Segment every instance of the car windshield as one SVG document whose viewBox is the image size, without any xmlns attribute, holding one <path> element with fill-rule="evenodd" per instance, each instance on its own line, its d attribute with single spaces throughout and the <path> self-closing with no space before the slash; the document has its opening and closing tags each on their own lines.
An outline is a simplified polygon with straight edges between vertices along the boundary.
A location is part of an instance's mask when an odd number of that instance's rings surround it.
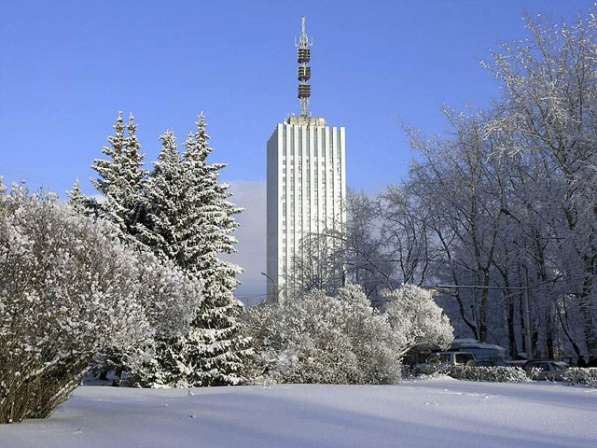
<svg viewBox="0 0 597 448">
<path fill-rule="evenodd" d="M 428 362 L 431 363 L 436 364 L 450 362 L 452 356 L 448 353 L 434 353 L 436 354 L 432 354 L 428 359 Z"/>
<path fill-rule="evenodd" d="M 469 361 L 473 360 L 473 358 L 472 354 L 468 353 L 462 353 L 460 354 L 456 354 L 456 356 L 455 358 L 457 363 L 465 363 Z"/>
</svg>

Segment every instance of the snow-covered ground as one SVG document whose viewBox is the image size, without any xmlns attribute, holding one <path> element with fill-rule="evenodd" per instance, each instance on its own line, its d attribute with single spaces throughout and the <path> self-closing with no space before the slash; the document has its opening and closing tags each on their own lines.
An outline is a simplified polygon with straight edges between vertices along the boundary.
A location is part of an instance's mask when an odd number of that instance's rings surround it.
<svg viewBox="0 0 597 448">
<path fill-rule="evenodd" d="M 88 386 L 82 387 L 48 419 L 0 426 L 0 448 L 42 447 L 47 448 L 96 447 L 100 448 L 235 447 L 284 448 L 369 447 L 597 447 L 597 389 L 544 384 L 502 384 L 462 382 L 445 378 L 404 383 L 396 386 L 286 385 L 267 387 L 238 387 L 185 390 L 150 390 Z"/>
</svg>

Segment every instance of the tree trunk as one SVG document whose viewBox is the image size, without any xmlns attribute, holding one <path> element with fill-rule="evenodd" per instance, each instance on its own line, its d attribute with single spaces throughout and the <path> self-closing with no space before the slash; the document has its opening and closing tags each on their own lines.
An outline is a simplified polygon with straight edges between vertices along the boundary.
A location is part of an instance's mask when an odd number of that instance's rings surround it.
<svg viewBox="0 0 597 448">
<path fill-rule="evenodd" d="M 481 294 L 481 300 L 479 312 L 479 338 L 480 342 L 487 342 L 488 331 L 487 318 L 487 309 L 489 301 L 489 272 L 484 270 L 483 275 L 483 280 Z"/>
<path fill-rule="evenodd" d="M 515 360 L 518 356 L 516 337 L 514 323 L 514 314 L 515 310 L 513 301 L 511 296 L 507 300 L 507 324 L 508 334 L 509 348 L 510 356 Z"/>
</svg>

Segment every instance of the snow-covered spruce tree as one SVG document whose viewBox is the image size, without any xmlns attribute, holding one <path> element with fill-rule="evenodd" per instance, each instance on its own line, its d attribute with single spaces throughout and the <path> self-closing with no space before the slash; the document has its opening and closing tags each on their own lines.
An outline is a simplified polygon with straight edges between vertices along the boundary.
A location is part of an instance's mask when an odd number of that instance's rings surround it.
<svg viewBox="0 0 597 448">
<path fill-rule="evenodd" d="M 91 182 L 102 196 L 99 200 L 82 194 L 79 183 L 75 184 L 69 194 L 69 202 L 72 208 L 83 215 L 93 216 L 113 224 L 118 230 L 119 238 L 124 241 L 136 243 L 135 235 L 138 221 L 142 218 L 144 209 L 143 184 L 146 173 L 143 167 L 143 158 L 136 133 L 137 129 L 135 120 L 131 113 L 126 124 L 120 112 L 114 125 L 114 134 L 108 138 L 108 145 L 101 149 L 107 159 L 98 159 L 93 162 L 92 168 L 99 176 Z M 104 378 L 108 370 L 119 372 L 127 369 L 123 362 L 127 355 L 114 348 L 110 354 L 104 358 L 105 364 L 100 370 L 100 378 Z"/>
<path fill-rule="evenodd" d="M 197 131 L 186 139 L 184 156 L 178 154 L 174 135 L 169 131 L 162 136 L 162 151 L 146 184 L 146 196 L 147 212 L 144 222 L 138 225 L 138 238 L 158 256 L 173 261 L 187 272 L 201 280 L 204 285 L 202 305 L 196 312 L 191 331 L 183 339 L 164 341 L 158 351 L 161 364 L 170 372 L 169 384 L 198 386 L 231 384 L 237 384 L 243 380 L 239 374 L 244 357 L 248 356 L 247 340 L 240 335 L 237 321 L 241 306 L 233 296 L 238 268 L 222 260 L 220 255 L 234 252 L 235 241 L 233 233 L 237 226 L 233 216 L 240 211 L 227 201 L 229 194 L 227 185 L 218 183 L 218 174 L 224 165 L 208 163 L 207 158 L 212 150 L 209 146 L 205 120 L 200 116 Z"/>
<path fill-rule="evenodd" d="M 184 255 L 185 242 L 183 234 L 190 223 L 187 217 L 188 211 L 184 198 L 188 184 L 184 176 L 181 157 L 177 150 L 175 137 L 172 132 L 167 131 L 161 135 L 161 150 L 153 170 L 145 184 L 145 196 L 144 201 L 147 206 L 145 219 L 137 225 L 136 234 L 137 239 L 164 262 L 174 263 L 180 266 L 184 264 L 179 262 Z M 158 333 L 154 339 L 155 356 L 152 361 L 141 368 L 142 375 L 133 375 L 143 377 L 138 380 L 139 384 L 149 386 L 163 385 L 188 386 L 188 375 L 192 368 L 185 355 L 187 333 L 179 335 L 163 335 Z M 195 310 L 192 310 L 191 317 L 195 315 Z"/>
<path fill-rule="evenodd" d="M 114 226 L 85 217 L 62 205 L 51 195 L 29 195 L 24 188 L 14 187 L 9 195 L 3 194 L 0 212 L 0 349 L 0 422 L 20 421 L 24 418 L 46 417 L 77 385 L 93 358 L 109 347 L 117 347 L 130 357 L 126 361 L 132 365 L 146 365 L 152 350 L 145 350 L 145 341 L 151 341 L 155 332 L 174 336 L 188 332 L 189 317 L 199 304 L 201 285 L 172 264 L 158 262 L 153 255 L 129 250 L 118 241 Z"/>
<path fill-rule="evenodd" d="M 242 211 L 229 202 L 230 192 L 227 184 L 220 183 L 218 177 L 224 164 L 208 163 L 208 157 L 212 150 L 210 145 L 203 113 L 199 118 L 196 132 L 187 138 L 184 156 L 185 177 L 189 182 L 186 207 L 191 211 L 190 221 L 194 223 L 196 232 L 189 226 L 185 255 L 181 259 L 182 265 L 204 282 L 203 301 L 197 312 L 187 344 L 188 351 L 186 356 L 194 367 L 188 381 L 195 386 L 232 385 L 242 382 L 241 370 L 245 359 L 252 353 L 248 346 L 249 339 L 240 333 L 239 316 L 242 308 L 233 293 L 238 284 L 237 277 L 240 268 L 221 259 L 221 255 L 234 253 L 236 241 L 234 232 L 238 225 L 233 216 Z"/>
<path fill-rule="evenodd" d="M 72 188 L 68 192 L 68 203 L 70 207 L 78 213 L 88 216 L 94 215 L 97 208 L 97 203 L 94 198 L 90 198 L 83 194 L 81 190 L 80 182 L 77 178 Z"/>
<path fill-rule="evenodd" d="M 100 202 L 88 200 L 84 201 L 88 207 L 102 218 L 116 224 L 119 228 L 124 239 L 135 235 L 137 228 L 137 224 L 141 217 L 144 209 L 143 184 L 146 173 L 143 167 L 143 158 L 140 145 L 136 134 L 137 128 L 135 120 L 131 113 L 127 125 L 120 113 L 114 126 L 114 135 L 108 138 L 108 146 L 103 146 L 102 151 L 107 157 L 106 159 L 98 159 L 93 162 L 92 169 L 97 172 L 98 176 L 93 182 L 94 186 L 105 198 Z"/>
<path fill-rule="evenodd" d="M 182 170 L 181 157 L 177 150 L 175 137 L 172 132 L 167 131 L 160 136 L 161 144 L 161 149 L 153 170 L 145 184 L 145 201 L 148 205 L 145 223 L 136 226 L 139 240 L 161 258 L 171 260 L 177 260 L 182 250 L 182 242 L 181 233 L 185 225 L 185 213 L 183 201 L 185 182 Z"/>
<path fill-rule="evenodd" d="M 80 212 L 84 212 L 84 196 L 81 191 L 80 185 L 80 181 L 77 179 L 71 190 L 68 193 L 69 204 L 75 211 Z"/>
</svg>

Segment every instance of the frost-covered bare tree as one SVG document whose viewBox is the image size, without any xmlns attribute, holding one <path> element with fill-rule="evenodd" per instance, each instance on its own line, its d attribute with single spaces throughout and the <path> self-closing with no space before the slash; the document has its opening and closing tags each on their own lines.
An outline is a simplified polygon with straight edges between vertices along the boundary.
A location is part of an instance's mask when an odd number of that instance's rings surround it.
<svg viewBox="0 0 597 448">
<path fill-rule="evenodd" d="M 430 240 L 433 236 L 429 223 L 431 211 L 421 207 L 413 190 L 413 185 L 405 184 L 398 186 L 390 186 L 379 198 L 379 209 L 381 225 L 380 240 L 382 244 L 384 257 L 389 265 L 390 262 L 397 273 L 397 280 L 402 283 L 421 285 L 427 281 L 434 265 L 437 261 L 438 251 Z"/>
<path fill-rule="evenodd" d="M 45 417 L 72 392 L 95 357 L 109 347 L 116 347 L 131 355 L 131 365 L 139 366 L 139 374 L 151 358 L 151 339 L 156 332 L 174 335 L 187 330 L 194 309 L 200 304 L 202 285 L 188 279 L 181 270 L 157 261 L 152 255 L 130 251 L 118 241 L 115 225 L 84 217 L 59 202 L 52 195 L 29 195 L 24 188 L 15 186 L 10 194 L 0 193 L 0 422 L 20 421 L 24 418 Z"/>
<path fill-rule="evenodd" d="M 360 286 L 363 291 L 375 306 L 380 306 L 383 301 L 382 290 L 392 288 L 399 284 L 394 277 L 394 266 L 392 258 L 393 254 L 388 254 L 386 248 L 380 215 L 380 206 L 378 200 L 374 200 L 363 193 L 351 192 L 348 197 L 346 247 L 347 251 L 345 258 L 347 275 L 350 281 Z"/>
<path fill-rule="evenodd" d="M 546 210 L 551 238 L 558 242 L 552 246 L 560 255 L 553 258 L 554 267 L 564 284 L 559 299 L 576 308 L 582 329 L 582 341 L 588 357 L 597 358 L 597 195 L 597 183 L 595 174 L 597 137 L 597 10 L 594 6 L 589 14 L 573 23 L 556 26 L 529 20 L 528 25 L 531 35 L 529 40 L 506 46 L 494 55 L 494 63 L 489 65 L 506 88 L 502 116 L 487 125 L 488 135 L 502 135 L 505 144 L 499 149 L 502 155 L 521 155 L 526 158 L 540 158 L 545 167 L 542 199 L 550 202 L 536 201 L 535 206 L 542 215 Z"/>
<path fill-rule="evenodd" d="M 436 243 L 435 255 L 441 258 L 435 278 L 456 285 L 479 285 L 479 294 L 471 296 L 457 287 L 451 292 L 458 305 L 461 319 L 479 340 L 486 341 L 488 337 L 488 322 L 491 279 L 491 271 L 505 216 L 503 206 L 504 198 L 504 167 L 490 157 L 493 151 L 494 143 L 491 139 L 483 138 L 484 117 L 466 117 L 448 112 L 447 115 L 455 131 L 455 136 L 452 140 L 437 141 L 425 141 L 412 132 L 411 139 L 413 145 L 423 155 L 423 161 L 415 164 L 411 172 L 410 186 L 420 201 L 419 207 L 428 210 L 426 224 Z"/>
<path fill-rule="evenodd" d="M 503 118 L 504 110 L 500 107 L 490 114 L 451 118 L 455 133 L 454 139 L 425 141 L 414 135 L 412 144 L 421 151 L 424 159 L 413 166 L 410 177 L 404 188 L 410 188 L 416 197 L 412 210 L 425 211 L 425 230 L 432 232 L 428 241 L 435 258 L 429 257 L 432 266 L 429 278 L 433 283 L 449 284 L 454 286 L 443 290 L 444 297 L 453 297 L 453 309 L 459 316 L 459 333 L 469 334 L 483 341 L 504 342 L 513 356 L 520 352 L 553 357 L 563 347 L 572 348 L 575 355 L 579 355 L 579 344 L 574 331 L 563 332 L 559 324 L 558 307 L 566 307 L 566 316 L 573 319 L 580 316 L 578 307 L 572 306 L 570 284 L 567 279 L 582 277 L 582 273 L 565 273 L 573 266 L 579 267 L 573 248 L 565 244 L 569 229 L 566 224 L 564 177 L 550 162 L 545 153 L 531 151 L 527 154 L 511 154 L 501 157 L 500 150 L 509 145 L 512 137 L 504 132 L 486 134 L 487 128 Z M 574 238 L 586 239 L 590 234 L 584 226 Z M 557 341 L 565 336 L 565 344 Z"/>
<path fill-rule="evenodd" d="M 350 272 L 351 241 L 371 243 L 355 265 L 370 271 L 374 286 L 363 283 L 364 290 L 372 300 L 379 288 L 409 283 L 440 287 L 438 300 L 449 314 L 458 335 L 506 345 L 512 356 L 558 357 L 567 356 L 578 359 L 597 359 L 597 104 L 597 30 L 594 12 L 571 25 L 551 26 L 529 20 L 530 39 L 503 47 L 495 56 L 493 64 L 486 64 L 504 85 L 504 95 L 488 110 L 468 115 L 445 110 L 452 132 L 449 137 L 426 139 L 416 130 L 407 130 L 412 146 L 420 153 L 407 178 L 375 199 L 363 200 L 351 219 L 363 225 L 348 226 L 346 263 Z M 362 204 L 377 204 L 368 209 Z"/>
<path fill-rule="evenodd" d="M 373 304 L 379 306 L 383 300 L 381 289 L 394 287 L 397 283 L 393 277 L 393 263 L 390 257 L 385 251 L 382 239 L 379 202 L 370 198 L 364 193 L 348 192 L 347 213 L 348 219 L 345 231 L 326 231 L 306 235 L 301 241 L 299 254 L 293 258 L 293 270 L 287 282 L 298 297 L 312 290 L 322 290 L 334 296 L 338 290 L 349 282 L 359 285 Z"/>
<path fill-rule="evenodd" d="M 307 234 L 300 240 L 299 252 L 293 259 L 293 268 L 285 282 L 288 297 L 299 297 L 313 290 L 319 290 L 334 295 L 345 283 L 345 264 L 347 244 L 346 235 L 340 232 L 332 231 L 327 231 L 320 234 Z"/>
</svg>

